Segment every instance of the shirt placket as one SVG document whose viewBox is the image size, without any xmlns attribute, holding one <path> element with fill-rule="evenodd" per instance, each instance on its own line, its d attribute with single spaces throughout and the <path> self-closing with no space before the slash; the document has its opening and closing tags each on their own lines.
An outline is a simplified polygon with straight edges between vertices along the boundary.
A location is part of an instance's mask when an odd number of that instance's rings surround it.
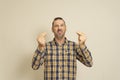
<svg viewBox="0 0 120 80">
<path fill-rule="evenodd" d="M 59 80 L 62 80 L 62 45 L 60 45 L 59 48 Z"/>
</svg>

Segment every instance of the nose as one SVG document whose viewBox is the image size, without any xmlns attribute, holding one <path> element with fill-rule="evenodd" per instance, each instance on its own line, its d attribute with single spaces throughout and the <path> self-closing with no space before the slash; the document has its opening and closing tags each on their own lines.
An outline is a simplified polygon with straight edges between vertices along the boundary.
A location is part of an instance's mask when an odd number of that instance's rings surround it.
<svg viewBox="0 0 120 80">
<path fill-rule="evenodd" d="M 58 29 L 61 29 L 61 26 L 59 24 Z"/>
</svg>

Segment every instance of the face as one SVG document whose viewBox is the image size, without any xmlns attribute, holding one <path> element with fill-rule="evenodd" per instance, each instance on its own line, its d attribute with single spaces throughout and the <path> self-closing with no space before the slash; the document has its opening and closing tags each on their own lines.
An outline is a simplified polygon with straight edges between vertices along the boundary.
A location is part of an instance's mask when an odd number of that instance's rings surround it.
<svg viewBox="0 0 120 80">
<path fill-rule="evenodd" d="M 55 38 L 62 39 L 65 35 L 66 30 L 66 26 L 63 20 L 57 19 L 59 20 L 55 20 L 54 23 L 53 27 L 52 25 L 52 30 L 55 36 Z"/>
</svg>

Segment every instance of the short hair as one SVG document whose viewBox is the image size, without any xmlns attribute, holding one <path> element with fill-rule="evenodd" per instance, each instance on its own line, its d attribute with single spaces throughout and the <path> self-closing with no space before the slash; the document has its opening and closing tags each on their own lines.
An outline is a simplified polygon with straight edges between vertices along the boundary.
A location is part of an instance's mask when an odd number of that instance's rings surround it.
<svg viewBox="0 0 120 80">
<path fill-rule="evenodd" d="M 54 22 L 57 20 L 63 20 L 65 25 L 66 25 L 64 19 L 61 17 L 58 17 L 54 18 L 54 19 L 52 23 L 52 26 L 54 26 Z"/>
</svg>

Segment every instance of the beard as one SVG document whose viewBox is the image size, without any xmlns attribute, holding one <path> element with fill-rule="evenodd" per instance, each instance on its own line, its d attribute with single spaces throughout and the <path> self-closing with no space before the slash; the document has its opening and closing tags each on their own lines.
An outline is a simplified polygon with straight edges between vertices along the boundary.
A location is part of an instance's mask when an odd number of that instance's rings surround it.
<svg viewBox="0 0 120 80">
<path fill-rule="evenodd" d="M 59 39 L 63 39 L 64 38 L 64 34 L 62 35 L 57 35 L 56 37 Z"/>
</svg>

